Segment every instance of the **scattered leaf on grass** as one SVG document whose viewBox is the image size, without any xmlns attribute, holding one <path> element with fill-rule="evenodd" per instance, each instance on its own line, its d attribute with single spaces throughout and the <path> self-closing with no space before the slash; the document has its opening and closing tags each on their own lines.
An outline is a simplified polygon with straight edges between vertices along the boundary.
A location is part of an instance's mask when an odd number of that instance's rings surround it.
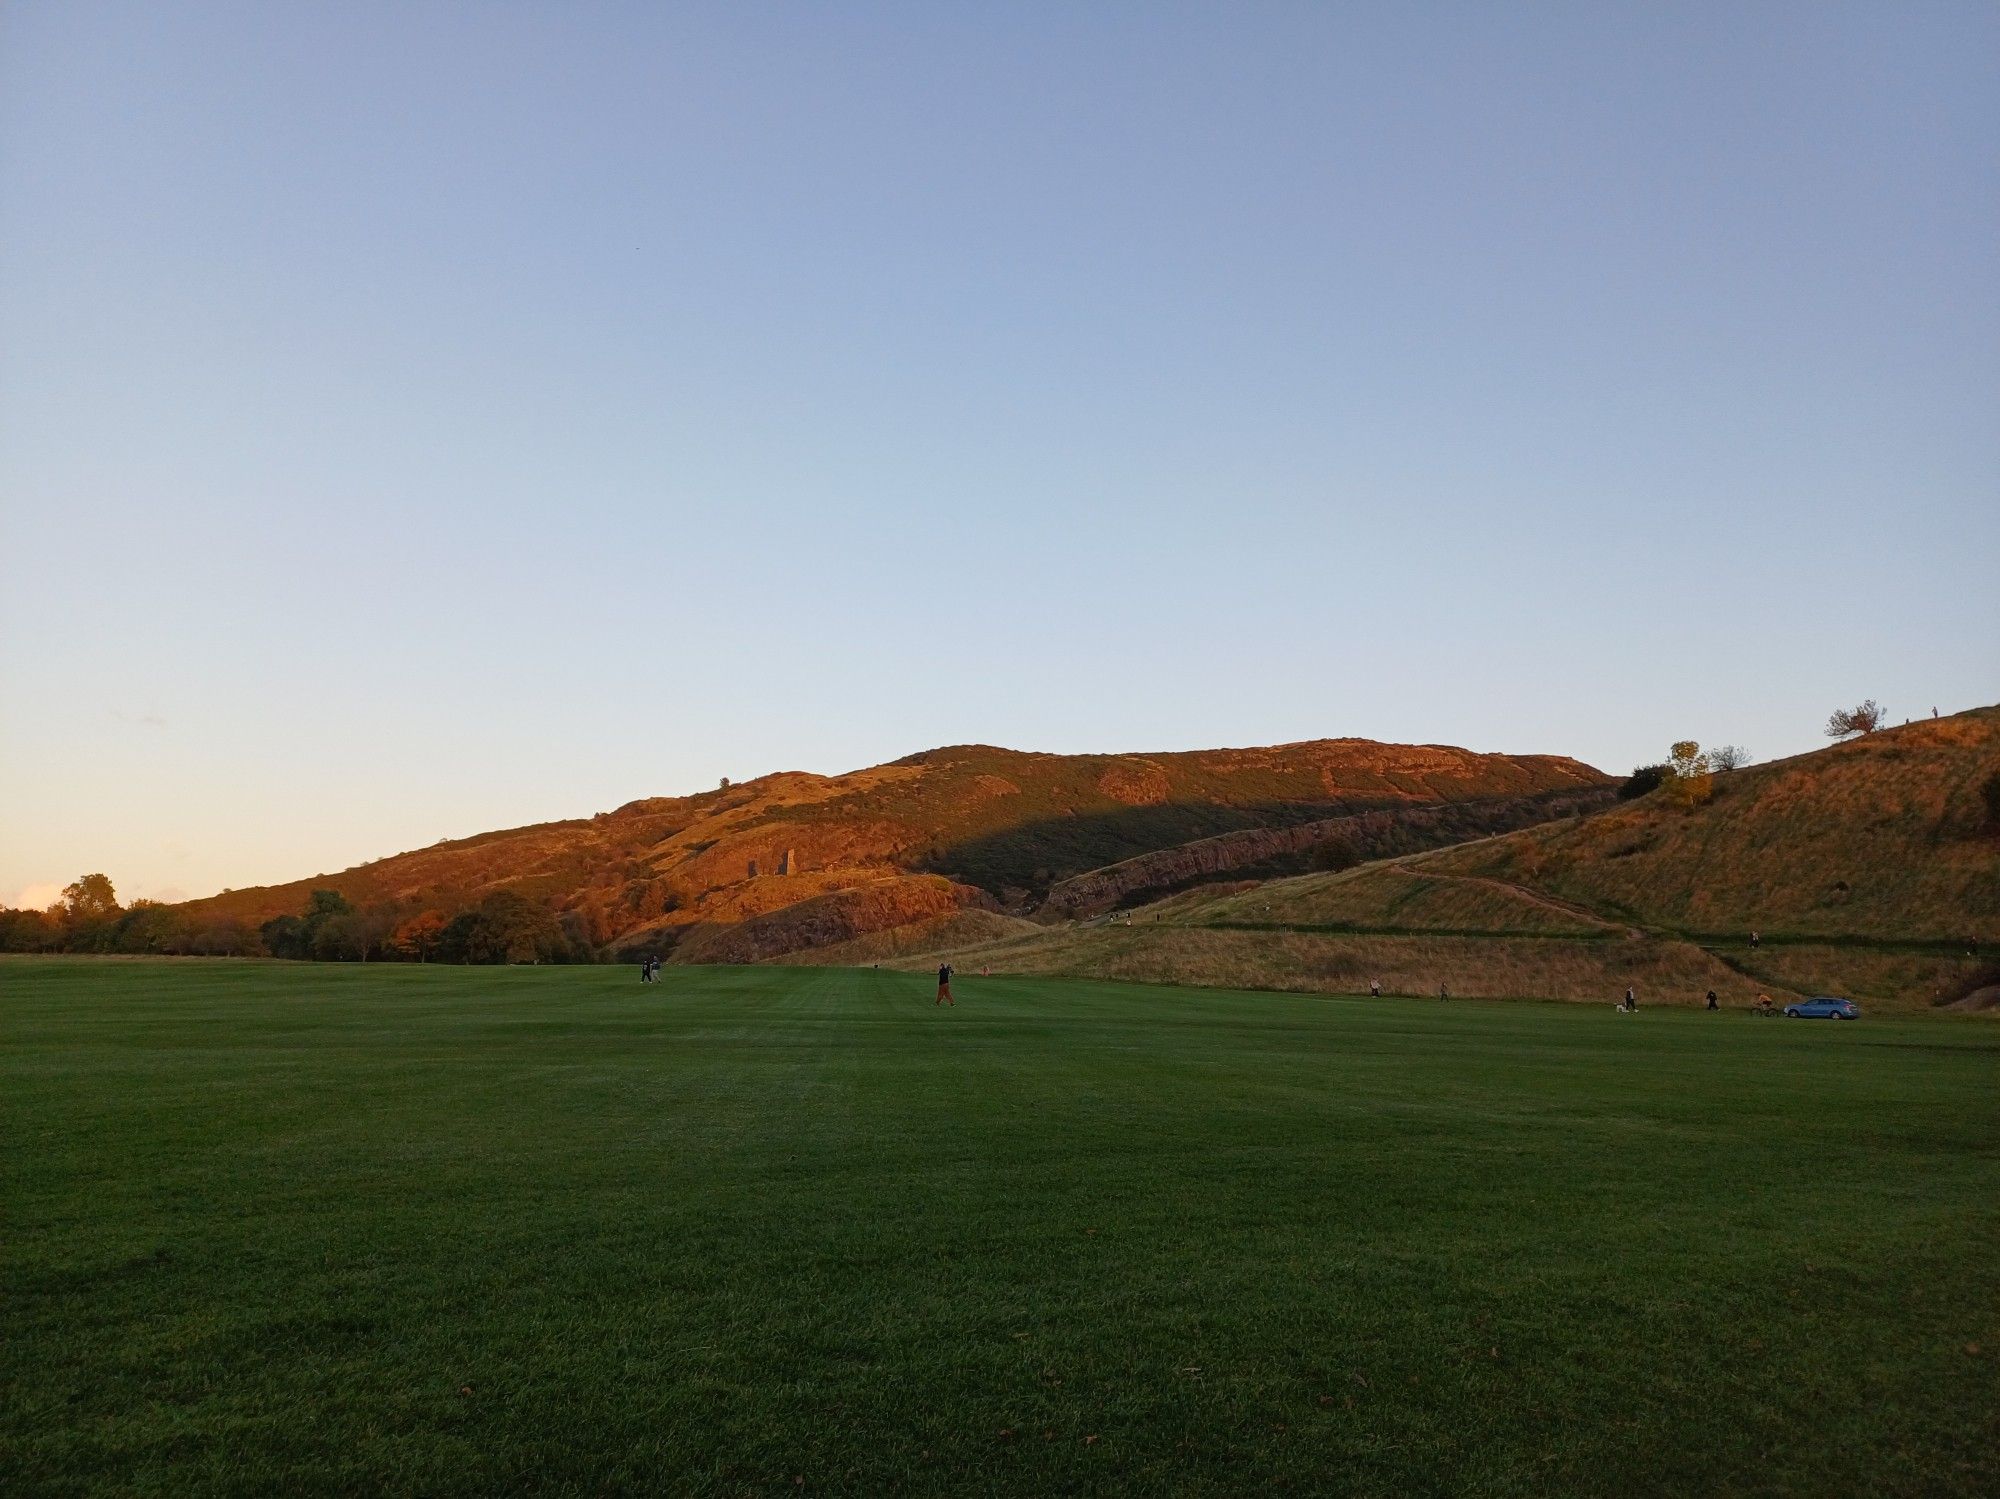
<svg viewBox="0 0 2000 1499">
<path fill-rule="evenodd" d="M 1083 1441 L 1084 1445 L 1097 1445 L 1100 1439 L 1098 1435 L 1093 1434 L 1084 1436 Z"/>
</svg>

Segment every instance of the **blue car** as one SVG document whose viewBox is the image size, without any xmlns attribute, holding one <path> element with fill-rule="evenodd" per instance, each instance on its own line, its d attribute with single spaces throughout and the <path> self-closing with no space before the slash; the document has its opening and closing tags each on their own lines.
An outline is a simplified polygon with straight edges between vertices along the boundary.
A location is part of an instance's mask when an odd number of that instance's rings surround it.
<svg viewBox="0 0 2000 1499">
<path fill-rule="evenodd" d="M 1792 1018 L 1821 1018 L 1843 1020 L 1851 1020 L 1859 1017 L 1860 1011 L 1854 1003 L 1846 999 L 1829 996 L 1816 996 L 1786 1007 L 1783 1014 Z"/>
</svg>

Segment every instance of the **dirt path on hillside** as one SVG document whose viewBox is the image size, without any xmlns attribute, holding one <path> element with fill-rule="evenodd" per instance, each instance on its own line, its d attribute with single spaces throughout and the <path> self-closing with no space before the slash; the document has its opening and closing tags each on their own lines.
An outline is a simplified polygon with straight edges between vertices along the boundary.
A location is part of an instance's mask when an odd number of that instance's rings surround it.
<svg viewBox="0 0 2000 1499">
<path fill-rule="evenodd" d="M 1580 920 L 1601 928 L 1623 930 L 1628 938 L 1636 939 L 1645 934 L 1640 929 L 1606 919 L 1585 906 L 1542 894 L 1522 885 L 1492 877 L 1477 876 L 1414 868 L 1402 861 L 1389 866 L 1396 872 L 1418 878 L 1461 881 L 1500 891 L 1519 898 L 1532 905 Z"/>
</svg>

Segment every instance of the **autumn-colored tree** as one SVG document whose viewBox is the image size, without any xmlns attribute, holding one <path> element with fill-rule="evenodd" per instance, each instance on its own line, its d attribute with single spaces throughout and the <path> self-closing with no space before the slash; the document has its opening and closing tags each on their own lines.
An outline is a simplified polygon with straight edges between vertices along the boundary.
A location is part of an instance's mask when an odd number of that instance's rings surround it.
<svg viewBox="0 0 2000 1499">
<path fill-rule="evenodd" d="M 1852 709 L 1838 709 L 1830 715 L 1825 732 L 1829 738 L 1842 739 L 1874 732 L 1881 726 L 1885 710 L 1871 697 Z"/>
<path fill-rule="evenodd" d="M 391 945 L 399 952 L 420 962 L 427 961 L 446 925 L 446 918 L 439 911 L 427 910 L 409 918 L 397 927 L 391 938 Z"/>
<path fill-rule="evenodd" d="M 1698 743 L 1694 741 L 1679 741 L 1672 746 L 1663 777 L 1662 785 L 1670 800 L 1680 807 L 1691 808 L 1707 801 L 1713 792 L 1713 775 L 1708 757 L 1701 753 Z"/>
<path fill-rule="evenodd" d="M 115 916 L 120 910 L 112 882 L 102 872 L 83 875 L 75 882 L 65 887 L 62 893 L 62 906 L 66 919 L 73 924 L 83 924 Z"/>
</svg>

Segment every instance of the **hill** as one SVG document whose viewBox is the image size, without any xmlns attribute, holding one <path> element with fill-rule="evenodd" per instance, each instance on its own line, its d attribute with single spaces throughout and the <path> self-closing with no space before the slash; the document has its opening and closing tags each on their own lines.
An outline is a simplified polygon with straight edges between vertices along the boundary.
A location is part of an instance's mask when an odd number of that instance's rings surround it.
<svg viewBox="0 0 2000 1499">
<path fill-rule="evenodd" d="M 1630 985 L 1649 998 L 1694 1002 L 1712 988 L 1728 1003 L 1830 990 L 1905 1005 L 1945 1004 L 1987 982 L 2000 938 L 2000 838 L 1987 828 L 1979 784 L 2000 769 L 2000 707 L 1910 725 L 1719 777 L 1709 803 L 1683 810 L 1662 794 L 1456 846 L 1374 861 L 1349 870 L 1199 889 L 1106 919 L 955 948 L 959 962 L 997 970 L 1342 992 L 1381 982 L 1389 992 L 1565 998 L 1612 999 Z"/>
<path fill-rule="evenodd" d="M 1580 903 L 1608 917 L 1689 934 L 1860 936 L 1886 939 L 2000 937 L 2000 846 L 1986 829 L 1979 783 L 2000 768 L 2000 706 L 1882 731 L 1812 753 L 1718 776 L 1712 800 L 1685 812 L 1657 793 L 1584 820 L 1461 848 L 1426 863 L 1436 872 L 1493 877 Z"/>
<path fill-rule="evenodd" d="M 606 814 L 453 840 L 329 876 L 224 894 L 180 908 L 186 921 L 258 923 L 302 911 L 313 889 L 333 889 L 352 904 L 402 917 L 430 908 L 447 917 L 508 893 L 559 919 L 565 942 L 578 951 L 661 952 L 714 962 L 764 958 L 967 910 L 1030 911 L 1060 882 L 1137 856 L 1220 835 L 1308 829 L 1290 839 L 1295 854 L 1329 835 L 1315 825 L 1370 812 L 1384 828 L 1411 812 L 1438 826 L 1489 828 L 1552 815 L 1565 797 L 1606 795 L 1605 775 L 1566 756 L 1479 754 L 1451 747 L 1390 745 L 1346 737 L 1270 747 L 1138 755 L 1053 755 L 971 745 L 942 748 L 840 776 L 785 772 L 689 797 L 640 799 Z M 1409 846 L 1432 846 L 1442 835 L 1412 826 Z M 1456 820 L 1437 821 L 1441 808 L 1463 809 Z"/>
</svg>

